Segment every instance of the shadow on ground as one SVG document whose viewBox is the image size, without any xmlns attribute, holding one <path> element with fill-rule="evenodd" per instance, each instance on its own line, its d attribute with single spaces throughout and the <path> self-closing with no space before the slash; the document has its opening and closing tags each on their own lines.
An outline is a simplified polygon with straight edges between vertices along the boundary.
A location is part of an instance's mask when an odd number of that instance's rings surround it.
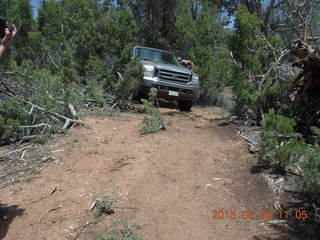
<svg viewBox="0 0 320 240">
<path fill-rule="evenodd" d="M 10 225 L 14 219 L 15 218 L 22 215 L 25 210 L 25 209 L 18 208 L 18 205 L 6 206 L 1 205 L 0 220 L 0 239 L 4 239 L 4 238 L 6 235 L 10 226 Z"/>
<path fill-rule="evenodd" d="M 281 223 L 269 225 L 274 229 L 281 234 L 279 234 L 279 237 L 262 236 L 255 236 L 253 240 L 315 240 L 319 240 L 320 226 L 320 208 L 315 208 L 312 204 L 308 203 L 307 199 L 299 192 L 294 193 L 290 194 L 291 199 L 287 203 L 282 212 L 288 211 L 288 216 L 283 220 L 287 220 L 286 224 Z M 302 219 L 302 210 L 307 214 L 307 219 Z"/>
<path fill-rule="evenodd" d="M 164 108 L 174 109 L 178 109 L 178 106 L 176 102 L 174 101 L 167 101 L 163 99 L 159 99 L 158 101 L 159 103 L 159 107 Z"/>
<path fill-rule="evenodd" d="M 279 236 L 275 237 L 266 236 L 264 235 L 254 236 L 253 240 L 308 240 L 317 240 L 319 239 L 319 235 L 320 227 L 318 223 L 313 222 L 309 221 L 295 220 L 289 220 L 288 224 L 287 225 L 281 224 L 275 224 L 270 226 L 280 233 Z"/>
</svg>

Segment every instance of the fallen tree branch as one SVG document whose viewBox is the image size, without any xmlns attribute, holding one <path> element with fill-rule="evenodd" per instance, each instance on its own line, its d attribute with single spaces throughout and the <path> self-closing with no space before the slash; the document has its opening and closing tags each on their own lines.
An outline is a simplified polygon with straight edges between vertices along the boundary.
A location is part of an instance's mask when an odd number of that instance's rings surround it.
<svg viewBox="0 0 320 240">
<path fill-rule="evenodd" d="M 64 205 L 59 205 L 59 206 L 48 209 L 41 217 L 38 221 L 38 223 L 41 223 L 42 219 L 49 213 L 52 211 L 56 210 L 62 207 Z"/>
<path fill-rule="evenodd" d="M 4 82 L 0 77 L 0 81 L 2 85 L 3 85 L 6 90 L 7 91 L 13 94 L 15 94 Z"/>
<path fill-rule="evenodd" d="M 67 117 L 62 115 L 55 112 L 47 111 L 49 114 L 54 115 L 56 117 L 58 117 L 64 119 L 65 121 L 63 128 L 63 129 L 67 129 L 71 123 L 74 123 L 82 125 L 88 125 L 86 126 L 90 125 L 81 120 L 73 119 L 71 119 Z M 18 101 L 19 101 L 23 103 L 28 104 L 39 110 L 43 112 L 46 111 L 46 109 L 45 108 L 35 104 L 25 99 L 16 96 Z M 13 97 L 14 95 L 10 93 L 5 93 L 9 96 Z"/>
<path fill-rule="evenodd" d="M 74 237 L 70 236 L 67 236 L 68 240 L 69 239 L 75 240 L 78 239 L 81 234 L 87 230 L 87 228 L 93 225 L 93 226 L 97 224 L 99 221 L 99 219 L 94 219 L 96 220 L 88 221 L 82 226 L 78 229 Z"/>
<path fill-rule="evenodd" d="M 258 144 L 257 143 L 251 140 L 245 136 L 240 133 L 239 134 L 240 138 L 241 137 L 248 142 L 254 145 Z"/>
<path fill-rule="evenodd" d="M 125 80 L 122 75 L 118 70 L 117 73 L 119 77 L 122 81 L 126 81 Z"/>
<path fill-rule="evenodd" d="M 44 126 L 51 128 L 51 125 L 50 125 L 46 123 L 38 123 L 40 124 L 29 125 L 23 126 L 19 126 L 22 128 L 38 128 Z"/>
<path fill-rule="evenodd" d="M 71 103 L 70 104 L 69 102 L 68 107 L 73 117 L 76 117 L 77 115 L 77 113 L 75 109 Z"/>
<path fill-rule="evenodd" d="M 20 149 L 18 149 L 11 151 L 10 151 L 0 155 L 0 161 L 4 160 L 3 158 L 10 155 L 14 154 L 19 153 L 27 149 L 30 149 L 31 147 L 32 146 L 27 146 Z"/>
</svg>

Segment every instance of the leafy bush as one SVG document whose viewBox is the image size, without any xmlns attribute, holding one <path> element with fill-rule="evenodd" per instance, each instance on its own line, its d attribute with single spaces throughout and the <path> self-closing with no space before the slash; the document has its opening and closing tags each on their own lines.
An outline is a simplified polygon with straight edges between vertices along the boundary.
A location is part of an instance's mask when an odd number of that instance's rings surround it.
<svg viewBox="0 0 320 240">
<path fill-rule="evenodd" d="M 235 106 L 233 110 L 234 114 L 240 117 L 246 117 L 249 109 L 253 110 L 253 112 L 256 112 L 257 100 L 257 95 L 256 90 L 253 85 L 253 84 L 248 81 L 244 79 L 243 73 L 237 73 L 234 78 L 239 78 L 235 81 L 234 86 L 234 96 Z M 251 117 L 255 118 L 255 116 L 248 116 Z"/>
<path fill-rule="evenodd" d="M 129 63 L 124 66 L 124 73 L 119 75 L 117 81 L 113 82 L 112 87 L 112 93 L 115 97 L 117 102 L 124 102 L 132 99 L 138 88 L 139 84 L 143 77 L 143 67 L 139 60 L 140 59 L 134 58 L 136 59 L 132 59 Z"/>
<path fill-rule="evenodd" d="M 126 220 L 122 219 L 122 220 L 113 223 L 113 229 L 108 231 L 107 233 L 99 233 L 97 234 L 98 238 L 98 240 L 141 240 L 141 238 L 136 235 L 135 231 L 140 229 L 140 227 L 139 225 L 131 224 Z"/>
<path fill-rule="evenodd" d="M 99 57 L 95 56 L 96 57 L 90 57 L 87 64 L 86 69 L 85 80 L 81 82 L 85 83 L 87 89 L 87 93 L 90 98 L 94 99 L 96 103 L 102 106 L 104 105 L 105 101 L 105 87 L 107 84 L 107 79 L 110 75 L 110 73 L 105 71 L 105 67 L 106 67 L 103 62 Z"/>
<path fill-rule="evenodd" d="M 145 99 L 141 100 L 143 101 L 144 108 L 147 114 L 144 118 L 142 123 L 140 127 L 141 133 L 144 134 L 153 133 L 158 131 L 164 128 L 164 118 L 158 108 L 157 109 L 154 105 L 156 99 L 157 93 L 157 89 L 153 88 L 152 88 L 149 95 L 149 100 Z"/>
<path fill-rule="evenodd" d="M 320 146 L 313 148 L 309 146 L 301 139 L 298 136 L 294 130 L 295 125 L 295 121 L 278 114 L 277 115 L 273 109 L 271 109 L 262 123 L 264 130 L 261 135 L 261 149 L 259 152 L 259 163 L 267 167 L 271 167 L 276 170 L 283 173 L 288 164 L 294 164 L 300 166 L 303 175 L 296 177 L 296 180 L 302 192 L 312 201 L 319 201 L 320 197 Z M 312 129 L 316 135 L 320 135 L 319 128 L 313 127 Z"/>
<path fill-rule="evenodd" d="M 267 115 L 266 113 L 265 119 L 262 123 L 264 130 L 261 135 L 261 149 L 259 153 L 259 162 L 263 165 L 267 167 L 272 167 L 277 170 L 283 172 L 288 164 L 292 164 L 298 162 L 300 158 L 304 155 L 307 149 L 306 145 L 303 140 L 300 139 L 294 131 L 295 121 L 278 114 L 277 115 L 272 108 Z"/>
<path fill-rule="evenodd" d="M 112 204 L 112 200 L 110 200 L 105 197 L 103 198 L 96 203 L 94 210 L 94 214 L 96 217 L 100 217 L 103 213 L 107 211 L 108 209 Z"/>
<path fill-rule="evenodd" d="M 34 143 L 41 144 L 45 144 L 47 140 L 47 137 L 45 136 L 39 135 L 41 136 L 38 136 L 31 141 Z"/>
<path fill-rule="evenodd" d="M 318 201 L 319 203 L 320 195 L 320 149 L 319 147 L 315 149 L 309 149 L 309 150 L 306 155 L 304 161 L 302 161 L 300 165 L 303 170 L 303 175 L 298 177 L 297 176 L 297 181 L 303 192 L 313 201 Z"/>
<path fill-rule="evenodd" d="M 49 70 L 43 69 L 38 70 L 32 69 L 28 62 L 24 61 L 21 67 L 16 67 L 15 72 L 6 74 L 5 83 L 14 94 L 10 95 L 6 94 L 0 94 L 0 137 L 2 142 L 6 143 L 19 140 L 25 136 L 34 135 L 48 135 L 61 129 L 65 120 L 53 116 L 54 114 L 63 115 L 67 117 L 74 118 L 67 107 L 67 103 L 70 103 L 78 110 L 85 97 L 81 92 L 79 87 L 75 82 L 70 82 L 67 89 L 63 78 L 52 74 Z M 32 107 L 31 103 L 35 105 L 40 107 Z"/>
<path fill-rule="evenodd" d="M 320 128 L 314 126 L 313 125 L 310 129 L 313 135 L 314 141 L 317 145 L 318 144 L 320 143 Z"/>
<path fill-rule="evenodd" d="M 0 104 L 0 137 L 4 139 L 14 138 L 18 138 L 21 134 L 20 124 L 21 125 L 23 125 L 27 123 L 29 119 L 28 115 L 24 110 L 21 104 L 18 103 L 15 98 L 12 98 L 5 101 L 1 101 Z"/>
<path fill-rule="evenodd" d="M 228 32 L 224 30 L 215 18 L 215 9 L 209 6 L 208 2 L 203 2 L 201 14 L 199 11 L 199 18 L 195 19 L 187 3 L 186 2 L 182 2 L 176 18 L 174 36 L 175 34 L 175 43 L 178 48 L 176 52 L 179 55 L 183 54 L 183 58 L 190 59 L 195 63 L 195 71 L 201 78 L 201 91 L 199 103 L 208 105 L 217 103 L 217 92 L 221 90 L 225 85 L 229 83 L 232 76 L 233 65 L 230 61 L 230 52 L 224 44 L 226 39 L 230 36 Z"/>
</svg>

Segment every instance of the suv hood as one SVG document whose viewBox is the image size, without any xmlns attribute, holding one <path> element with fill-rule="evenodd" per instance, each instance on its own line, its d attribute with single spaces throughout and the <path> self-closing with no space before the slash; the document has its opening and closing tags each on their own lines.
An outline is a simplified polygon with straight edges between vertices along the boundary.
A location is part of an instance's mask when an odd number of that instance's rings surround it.
<svg viewBox="0 0 320 240">
<path fill-rule="evenodd" d="M 174 64 L 168 64 L 157 62 L 151 61 L 141 60 L 141 63 L 144 65 L 152 65 L 158 68 L 163 69 L 174 70 L 181 72 L 195 75 L 197 75 L 188 69 L 182 66 L 172 65 Z"/>
</svg>

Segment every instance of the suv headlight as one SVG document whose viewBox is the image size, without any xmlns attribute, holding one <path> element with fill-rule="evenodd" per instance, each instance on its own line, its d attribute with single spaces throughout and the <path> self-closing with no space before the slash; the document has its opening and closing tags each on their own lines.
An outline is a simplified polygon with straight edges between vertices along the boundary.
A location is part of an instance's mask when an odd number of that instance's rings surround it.
<svg viewBox="0 0 320 240">
<path fill-rule="evenodd" d="M 197 85 L 199 85 L 199 77 L 196 75 L 192 75 L 192 82 L 191 80 L 192 84 Z"/>
<path fill-rule="evenodd" d="M 144 77 L 154 77 L 155 71 L 155 70 L 154 66 L 150 65 L 144 65 Z"/>
</svg>

